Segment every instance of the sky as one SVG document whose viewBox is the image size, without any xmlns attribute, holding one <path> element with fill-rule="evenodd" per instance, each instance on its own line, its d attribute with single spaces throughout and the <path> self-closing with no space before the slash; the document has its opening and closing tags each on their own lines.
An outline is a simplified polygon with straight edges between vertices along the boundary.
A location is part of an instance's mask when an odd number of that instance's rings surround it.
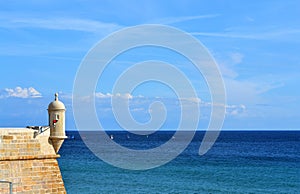
<svg viewBox="0 0 300 194">
<path fill-rule="evenodd" d="M 48 125 L 47 106 L 54 98 L 54 93 L 58 92 L 67 109 L 67 129 L 76 129 L 73 115 L 72 100 L 73 86 L 76 74 L 84 57 L 95 44 L 112 33 L 127 27 L 145 24 L 162 24 L 177 28 L 196 38 L 207 48 L 217 63 L 224 81 L 226 92 L 226 112 L 223 129 L 300 129 L 300 92 L 299 88 L 300 78 L 300 1 L 283 1 L 276 0 L 256 1 L 188 1 L 130 0 L 102 1 L 38 1 L 34 0 L 22 1 L 0 1 L 0 127 L 23 127 L 29 125 Z M 130 100 L 130 113 L 139 122 L 144 123 L 151 119 L 149 105 L 158 100 L 165 104 L 168 112 L 163 128 L 172 129 L 178 125 L 179 101 L 173 91 L 161 83 L 147 82 L 138 87 L 131 93 L 114 94 L 111 90 L 118 77 L 130 66 L 141 61 L 150 60 L 159 60 L 171 63 L 186 75 L 194 86 L 198 96 L 197 101 L 200 105 L 201 116 L 198 128 L 206 128 L 209 122 L 211 107 L 211 95 L 203 76 L 194 70 L 193 64 L 175 53 L 159 48 L 146 47 L 124 53 L 111 62 L 99 80 L 95 93 L 96 104 L 98 117 L 104 127 L 108 129 L 120 128 L 112 112 L 110 103 L 112 98 L 121 98 Z M 191 103 L 196 99 L 188 99 Z"/>
</svg>

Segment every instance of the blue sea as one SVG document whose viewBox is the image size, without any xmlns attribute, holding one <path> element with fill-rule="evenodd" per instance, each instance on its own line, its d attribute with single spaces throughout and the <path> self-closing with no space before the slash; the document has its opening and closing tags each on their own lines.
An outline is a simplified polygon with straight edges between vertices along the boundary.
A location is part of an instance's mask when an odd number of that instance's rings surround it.
<svg viewBox="0 0 300 194">
<path fill-rule="evenodd" d="M 69 194 L 84 193 L 89 193 L 93 194 L 102 193 L 217 193 L 300 193 L 300 131 L 222 131 L 217 141 L 211 149 L 203 156 L 198 156 L 198 151 L 204 132 L 197 132 L 189 146 L 175 159 L 167 164 L 154 169 L 139 171 L 127 170 L 114 167 L 104 162 L 95 156 L 86 146 L 77 131 L 68 131 L 67 135 L 75 139 L 66 139 L 59 153 L 61 156 L 58 160 L 66 189 Z M 121 131 L 108 131 L 107 134 L 114 136 L 114 141 L 124 146 L 134 149 L 147 149 L 151 147 L 159 146 L 172 137 L 175 132 L 169 131 L 163 131 L 157 132 L 146 139 L 142 136 L 140 136 Z"/>
</svg>

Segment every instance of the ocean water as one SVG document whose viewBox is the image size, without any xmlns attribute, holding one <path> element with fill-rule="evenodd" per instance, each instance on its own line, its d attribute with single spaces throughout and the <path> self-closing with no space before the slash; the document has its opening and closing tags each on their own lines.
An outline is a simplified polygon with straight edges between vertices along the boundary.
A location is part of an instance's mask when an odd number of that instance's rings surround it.
<svg viewBox="0 0 300 194">
<path fill-rule="evenodd" d="M 98 158 L 87 148 L 77 132 L 68 131 L 67 135 L 76 137 L 73 139 L 69 139 L 65 141 L 59 153 L 62 156 L 58 160 L 67 192 L 71 194 L 82 193 L 89 193 L 93 194 L 102 193 L 217 193 L 300 193 L 300 131 L 222 131 L 217 141 L 209 152 L 203 156 L 198 156 L 198 151 L 204 132 L 197 132 L 193 140 L 183 153 L 179 155 L 176 159 L 160 167 L 149 170 L 139 171 L 126 170 L 114 167 L 104 162 Z M 137 149 L 147 149 L 161 145 L 166 141 L 171 138 L 174 132 L 170 131 L 158 132 L 146 139 L 142 136 L 135 135 L 124 132 L 110 131 L 107 135 L 113 135 L 116 142 L 126 147 Z"/>
</svg>

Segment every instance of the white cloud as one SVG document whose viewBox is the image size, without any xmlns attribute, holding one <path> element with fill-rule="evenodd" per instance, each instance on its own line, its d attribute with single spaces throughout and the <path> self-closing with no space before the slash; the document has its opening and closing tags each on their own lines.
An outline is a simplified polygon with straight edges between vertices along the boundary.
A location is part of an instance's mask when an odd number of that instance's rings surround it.
<svg viewBox="0 0 300 194">
<path fill-rule="evenodd" d="M 4 41 L 2 47 L 0 47 L 0 51 L 1 55 L 18 56 L 29 56 L 38 55 L 39 57 L 55 59 L 59 58 L 63 60 L 81 60 L 81 58 L 62 56 L 58 56 L 57 53 L 72 52 L 85 52 L 89 49 L 91 44 L 93 44 L 100 39 L 123 27 L 118 24 L 89 19 L 73 18 L 61 18 L 57 16 L 45 17 L 35 17 L 23 15 L 21 16 L 13 14 L 6 14 L 0 14 L 0 28 L 6 30 L 4 31 L 12 32 L 18 29 L 25 29 L 20 31 L 17 36 L 23 41 L 13 42 L 15 41 Z M 47 38 L 42 38 L 31 34 L 35 34 L 34 29 L 54 30 L 63 31 L 59 33 L 80 32 L 87 33 L 91 33 L 95 36 L 82 39 L 78 35 L 77 41 L 69 42 L 67 45 L 65 41 L 58 40 L 54 42 Z M 38 34 L 42 36 L 49 34 L 45 32 Z M 48 56 L 49 53 L 54 53 L 55 55 Z"/>
<path fill-rule="evenodd" d="M 249 108 L 249 106 L 253 106 L 256 104 L 262 104 L 269 103 L 267 98 L 264 97 L 264 94 L 271 90 L 282 87 L 285 85 L 281 78 L 272 76 L 268 76 L 264 75 L 246 78 L 242 78 L 239 74 L 236 67 L 239 64 L 243 63 L 244 58 L 244 54 L 237 52 L 229 52 L 224 58 L 218 59 L 219 63 L 218 63 L 223 76 L 223 80 L 224 80 L 227 98 L 227 103 L 232 104 L 246 104 Z M 237 109 L 233 109 L 235 110 L 229 108 L 227 111 L 227 115 L 236 115 L 242 112 L 243 108 Z M 277 81 L 271 81 L 275 79 Z M 249 111 L 246 113 L 249 114 Z"/>
<path fill-rule="evenodd" d="M 231 59 L 234 64 L 238 64 L 242 62 L 244 57 L 244 55 L 240 53 L 236 52 L 230 54 Z"/>
<path fill-rule="evenodd" d="M 151 104 L 160 101 L 163 105 L 161 111 L 167 111 L 170 117 L 180 113 L 181 108 L 185 108 L 185 110 L 190 110 L 191 112 L 198 108 L 201 112 L 201 118 L 209 119 L 211 115 L 211 110 L 212 106 L 220 106 L 225 108 L 225 115 L 228 117 L 237 117 L 246 116 L 246 107 L 243 103 L 239 105 L 234 103 L 230 104 L 219 104 L 206 101 L 199 98 L 180 98 L 180 99 L 173 97 L 174 98 L 166 97 L 148 97 L 140 95 L 134 96 L 128 93 L 118 93 L 114 94 L 108 93 L 97 92 L 94 97 L 97 101 L 97 106 L 99 111 L 103 113 L 112 112 L 112 108 L 111 99 L 116 98 L 122 101 L 129 100 L 128 107 L 129 111 L 138 117 L 151 113 Z M 93 99 L 90 96 L 89 100 Z"/>
<path fill-rule="evenodd" d="M 122 26 L 119 25 L 114 23 L 107 23 L 99 21 L 93 20 L 80 19 L 72 18 L 38 18 L 40 19 L 34 18 L 7 18 L 7 20 L 1 22 L 2 27 L 13 28 L 25 28 L 29 27 L 40 28 L 48 29 L 63 30 L 71 30 L 89 32 L 94 32 L 101 33 L 104 31 L 109 33 L 121 28 Z"/>
<path fill-rule="evenodd" d="M 100 92 L 96 92 L 98 93 L 95 93 L 95 97 L 98 98 L 102 99 L 105 98 L 113 98 L 113 97 L 125 99 L 133 99 L 134 95 L 133 97 L 132 95 L 128 93 L 122 94 L 118 93 L 116 94 L 112 94 L 108 93 L 104 94 Z"/>
<path fill-rule="evenodd" d="M 232 52 L 226 55 L 227 56 L 220 59 L 219 57 L 218 62 L 222 75 L 228 78 L 234 79 L 234 78 L 238 77 L 239 74 L 238 73 L 235 69 L 234 66 L 243 62 L 244 56 L 242 53 L 236 52 Z"/>
<path fill-rule="evenodd" d="M 240 105 L 226 105 L 226 115 L 233 116 L 235 116 L 240 115 L 244 113 L 246 109 L 246 106 L 242 104 Z"/>
<path fill-rule="evenodd" d="M 133 108 L 132 107 L 131 112 L 145 112 L 145 108 L 143 107 L 139 107 L 141 108 Z"/>
<path fill-rule="evenodd" d="M 126 99 L 133 99 L 133 96 L 131 94 L 127 93 L 123 94 L 118 93 L 112 97 L 116 97 Z"/>
<path fill-rule="evenodd" d="M 98 98 L 111 98 L 113 95 L 109 93 L 104 94 L 100 92 L 96 93 L 95 92 L 95 97 Z"/>
<path fill-rule="evenodd" d="M 230 38 L 259 40 L 279 40 L 294 41 L 295 43 L 296 39 L 291 35 L 299 35 L 300 31 L 300 29 L 295 28 L 297 29 L 283 29 L 285 30 L 280 29 L 276 29 L 266 30 L 264 31 L 251 33 L 251 31 L 245 33 L 239 32 L 194 32 L 190 33 L 191 35 L 196 36 L 206 36 L 213 37 Z"/>
<path fill-rule="evenodd" d="M 184 101 L 186 101 L 194 103 L 201 103 L 202 102 L 200 98 L 183 98 L 179 100 Z"/>
<path fill-rule="evenodd" d="M 36 90 L 36 89 L 32 87 L 26 88 L 22 88 L 18 86 L 19 87 L 13 88 L 15 89 L 9 88 L 5 88 L 1 95 L 2 98 L 16 97 L 17 98 L 37 98 L 42 97 L 42 94 Z"/>
<path fill-rule="evenodd" d="M 232 68 L 228 67 L 228 65 L 224 64 L 224 61 L 223 63 L 219 63 L 220 70 L 223 76 L 229 78 L 233 79 L 237 77 L 239 74 Z"/>
<path fill-rule="evenodd" d="M 173 17 L 163 18 L 156 20 L 155 20 L 150 23 L 154 23 L 171 24 L 178 23 L 187 21 L 191 20 L 202 19 L 210 18 L 214 18 L 219 16 L 219 14 L 210 14 L 206 15 L 190 16 L 177 17 Z"/>
<path fill-rule="evenodd" d="M 284 87 L 285 85 L 284 83 L 280 82 L 278 83 L 262 83 L 259 85 L 257 85 L 257 93 L 260 94 L 265 93 L 271 90 L 278 88 Z"/>
</svg>

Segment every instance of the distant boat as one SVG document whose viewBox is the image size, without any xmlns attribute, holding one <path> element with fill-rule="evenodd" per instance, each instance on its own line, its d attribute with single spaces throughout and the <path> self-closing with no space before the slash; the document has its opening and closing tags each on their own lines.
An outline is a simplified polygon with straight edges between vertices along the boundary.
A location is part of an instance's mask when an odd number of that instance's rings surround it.
<svg viewBox="0 0 300 194">
<path fill-rule="evenodd" d="M 74 135 L 70 135 L 66 137 L 68 137 L 68 139 L 75 139 L 75 136 Z"/>
<path fill-rule="evenodd" d="M 110 135 L 110 139 L 113 140 L 114 139 L 113 135 Z"/>
</svg>

